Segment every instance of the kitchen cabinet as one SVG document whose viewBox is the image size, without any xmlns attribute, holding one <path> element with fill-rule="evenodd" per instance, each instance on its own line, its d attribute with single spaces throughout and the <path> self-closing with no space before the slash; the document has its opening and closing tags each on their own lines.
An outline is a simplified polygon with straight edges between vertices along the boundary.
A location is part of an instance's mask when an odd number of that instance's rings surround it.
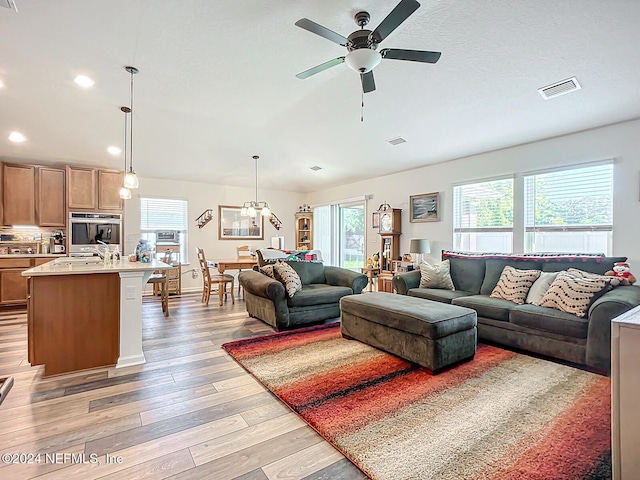
<svg viewBox="0 0 640 480">
<path fill-rule="evenodd" d="M 68 187 L 67 194 L 67 205 L 69 210 L 80 210 L 85 209 L 96 210 L 96 170 L 92 168 L 68 166 L 66 168 Z"/>
<path fill-rule="evenodd" d="M 97 211 L 107 210 L 114 211 L 121 211 L 123 208 L 123 202 L 119 197 L 119 191 L 123 182 L 123 173 L 119 171 L 99 169 L 85 167 L 67 166 L 67 202 L 69 211 L 81 211 L 86 210 Z"/>
<path fill-rule="evenodd" d="M 0 195 L 0 223 L 3 223 L 3 199 L 3 195 Z M 3 165 L 4 164 L 0 163 L 0 185 L 3 185 Z"/>
<path fill-rule="evenodd" d="M 0 306 L 11 306 L 26 305 L 28 298 L 28 289 L 27 278 L 22 276 L 21 273 L 28 269 L 53 260 L 53 257 L 23 257 L 21 258 L 0 258 Z"/>
<path fill-rule="evenodd" d="M 3 192 L 2 196 L 3 210 L 3 225 L 36 225 L 35 210 L 35 167 L 30 165 L 18 165 L 4 164 L 2 167 L 3 172 L 2 177 Z"/>
<path fill-rule="evenodd" d="M 39 226 L 54 227 L 63 227 L 66 225 L 65 194 L 65 170 L 43 167 L 38 167 L 37 171 L 36 194 L 36 212 L 37 222 Z"/>
<path fill-rule="evenodd" d="M 123 201 L 119 195 L 120 189 L 123 184 L 124 176 L 123 172 L 103 170 L 98 170 L 98 210 L 122 210 L 123 206 Z"/>
</svg>

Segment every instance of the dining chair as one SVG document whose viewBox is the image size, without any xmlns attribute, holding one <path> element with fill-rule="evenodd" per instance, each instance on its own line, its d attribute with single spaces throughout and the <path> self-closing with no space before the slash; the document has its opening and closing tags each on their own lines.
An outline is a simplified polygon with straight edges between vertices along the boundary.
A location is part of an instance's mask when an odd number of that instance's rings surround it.
<svg viewBox="0 0 640 480">
<path fill-rule="evenodd" d="M 154 284 L 154 288 L 157 284 L 160 290 L 162 310 L 165 316 L 169 316 L 168 293 L 168 282 L 166 273 L 153 273 L 147 282 L 148 283 Z"/>
<path fill-rule="evenodd" d="M 234 288 L 235 279 L 232 275 L 222 274 L 212 275 L 208 266 L 204 251 L 202 248 L 197 247 L 197 255 L 201 267 L 203 279 L 203 291 L 201 301 L 205 303 L 208 307 L 211 292 L 213 285 L 218 285 L 219 305 L 223 306 L 223 297 L 226 302 L 227 294 L 226 285 L 230 283 L 230 291 L 232 302 L 235 305 Z"/>
<path fill-rule="evenodd" d="M 237 253 L 237 258 L 240 260 L 249 259 L 253 259 L 254 255 L 251 251 L 249 246 L 247 245 L 242 245 L 244 246 L 240 246 L 236 247 Z M 241 289 L 242 288 L 239 282 L 238 283 L 238 295 L 240 295 Z M 238 275 L 242 270 L 243 269 L 238 269 Z"/>
</svg>

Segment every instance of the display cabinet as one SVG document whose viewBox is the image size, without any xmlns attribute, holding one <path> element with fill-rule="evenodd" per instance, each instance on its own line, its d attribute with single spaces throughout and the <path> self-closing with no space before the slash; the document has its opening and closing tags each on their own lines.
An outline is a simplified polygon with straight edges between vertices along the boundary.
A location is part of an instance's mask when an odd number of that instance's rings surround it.
<svg viewBox="0 0 640 480">
<path fill-rule="evenodd" d="M 296 250 L 313 250 L 313 213 L 309 212 L 299 212 L 295 214 L 295 229 L 296 241 L 295 246 Z"/>
</svg>

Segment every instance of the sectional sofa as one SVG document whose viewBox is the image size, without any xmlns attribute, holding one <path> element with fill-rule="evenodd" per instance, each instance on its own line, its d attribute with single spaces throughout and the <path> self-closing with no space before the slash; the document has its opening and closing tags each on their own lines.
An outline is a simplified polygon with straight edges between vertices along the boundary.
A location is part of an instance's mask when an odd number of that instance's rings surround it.
<svg viewBox="0 0 640 480">
<path fill-rule="evenodd" d="M 520 270 L 539 270 L 543 272 L 560 272 L 570 268 L 602 275 L 613 267 L 614 262 L 626 261 L 626 257 L 610 257 L 594 255 L 548 254 L 532 255 L 524 254 L 500 255 L 443 251 L 442 260 L 449 260 L 450 273 L 455 290 L 420 288 L 421 271 L 417 270 L 395 276 L 392 281 L 397 293 L 472 308 L 478 313 L 478 339 L 493 342 L 591 367 L 601 371 L 609 371 L 611 354 L 611 320 L 640 304 L 640 286 L 618 286 L 603 294 L 591 303 L 585 316 L 581 317 L 555 309 L 531 304 L 519 304 L 500 298 L 490 297 L 504 269 L 508 265 Z"/>
</svg>

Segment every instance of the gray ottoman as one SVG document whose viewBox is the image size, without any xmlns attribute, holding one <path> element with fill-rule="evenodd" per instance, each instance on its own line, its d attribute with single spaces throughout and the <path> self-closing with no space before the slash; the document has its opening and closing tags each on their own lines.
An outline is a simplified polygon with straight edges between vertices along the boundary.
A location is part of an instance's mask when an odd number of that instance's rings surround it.
<svg viewBox="0 0 640 480">
<path fill-rule="evenodd" d="M 342 335 L 346 338 L 352 338 L 415 363 L 435 373 L 455 363 L 473 358 L 476 352 L 477 338 L 477 316 L 474 310 L 467 308 L 420 298 L 382 292 L 377 292 L 343 297 L 340 302 Z"/>
</svg>

